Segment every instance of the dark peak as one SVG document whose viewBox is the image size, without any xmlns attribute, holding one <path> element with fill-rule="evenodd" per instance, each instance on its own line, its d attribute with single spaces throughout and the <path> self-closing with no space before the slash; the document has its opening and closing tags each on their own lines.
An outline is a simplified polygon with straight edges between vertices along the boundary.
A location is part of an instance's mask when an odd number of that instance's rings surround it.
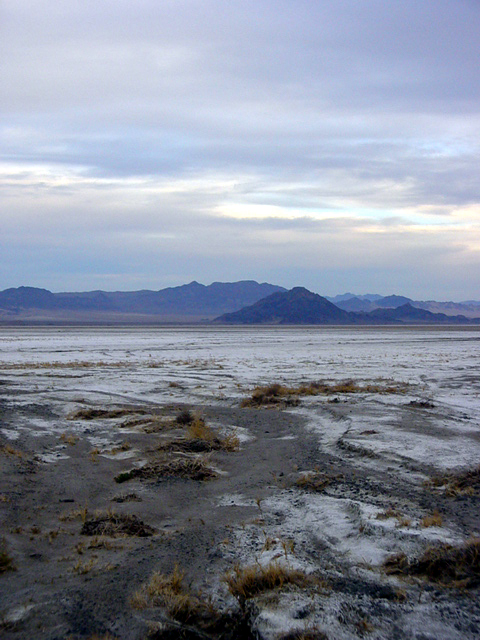
<svg viewBox="0 0 480 640">
<path fill-rule="evenodd" d="M 51 294 L 52 292 L 46 289 L 42 288 L 27 286 L 20 286 L 16 288 L 15 287 L 4 290 L 2 293 L 10 293 L 17 292 L 21 294 L 31 294 L 36 293 Z"/>
<path fill-rule="evenodd" d="M 298 286 L 293 288 L 292 288 L 289 293 L 296 294 L 304 294 L 317 295 L 305 288 L 305 287 Z"/>
</svg>

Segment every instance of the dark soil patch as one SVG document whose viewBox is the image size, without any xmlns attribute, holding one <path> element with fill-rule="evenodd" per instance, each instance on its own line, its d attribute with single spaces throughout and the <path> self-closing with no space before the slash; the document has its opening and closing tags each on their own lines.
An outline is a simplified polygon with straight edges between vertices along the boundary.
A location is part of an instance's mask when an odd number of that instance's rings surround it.
<svg viewBox="0 0 480 640">
<path fill-rule="evenodd" d="M 196 439 L 188 440 L 180 439 L 174 440 L 164 444 L 159 447 L 160 451 L 180 452 L 189 453 L 203 453 L 222 450 L 224 446 L 223 442 L 217 438 L 213 438 L 212 440 Z"/>
<path fill-rule="evenodd" d="M 136 494 L 134 493 L 130 493 L 128 494 L 124 494 L 112 497 L 112 501 L 115 502 L 119 503 L 128 502 L 142 502 L 142 498 Z"/>
<path fill-rule="evenodd" d="M 16 568 L 12 559 L 6 551 L 0 551 L 0 574 L 10 571 L 16 570 Z"/>
<path fill-rule="evenodd" d="M 431 408 L 435 408 L 435 404 L 429 401 L 425 400 L 414 400 L 410 402 L 409 401 L 408 406 L 416 408 L 426 408 L 430 409 Z"/>
</svg>

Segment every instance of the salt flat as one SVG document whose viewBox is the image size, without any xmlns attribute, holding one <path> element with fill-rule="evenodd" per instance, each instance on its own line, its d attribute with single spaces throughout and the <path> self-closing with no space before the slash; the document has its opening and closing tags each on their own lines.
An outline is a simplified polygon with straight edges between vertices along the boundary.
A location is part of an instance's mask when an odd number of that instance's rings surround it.
<svg viewBox="0 0 480 640">
<path fill-rule="evenodd" d="M 261 638 L 281 638 L 290 632 L 326 634 L 328 638 L 480 638 L 480 609 L 470 595 L 419 580 L 405 581 L 382 571 L 384 559 L 401 551 L 415 558 L 429 545 L 443 542 L 457 545 L 480 534 L 478 495 L 446 496 L 445 487 L 430 488 L 427 481 L 435 475 L 479 467 L 480 453 L 480 330 L 473 328 L 387 328 L 261 327 L 196 327 L 43 327 L 2 328 L 0 346 L 0 439 L 2 536 L 18 570 L 4 573 L 0 578 L 10 588 L 0 598 L 5 637 L 23 637 L 41 619 L 39 638 L 88 638 L 101 633 L 123 638 L 145 638 L 148 624 L 156 624 L 158 638 L 165 620 L 157 610 L 136 611 L 127 600 L 154 570 L 170 571 L 176 561 L 187 569 L 192 585 L 208 593 L 223 611 L 239 607 L 221 579 L 232 567 L 281 563 L 310 575 L 320 573 L 329 589 L 285 589 L 253 598 L 250 629 Z M 110 508 L 117 492 L 114 475 L 150 463 L 153 450 L 171 436 L 106 416 L 87 420 L 79 416 L 79 409 L 116 409 L 129 407 L 171 420 L 185 406 L 197 410 L 220 436 L 236 435 L 240 449 L 236 453 L 213 453 L 209 460 L 219 477 L 204 483 L 188 480 L 129 481 L 128 486 L 140 501 L 115 505 L 116 509 L 139 516 L 158 531 L 148 542 L 128 537 L 122 549 L 92 550 L 84 545 L 78 521 L 62 520 L 65 503 L 91 511 Z M 256 386 L 276 383 L 292 388 L 314 381 L 338 382 L 352 379 L 360 391 L 299 397 L 291 406 L 248 408 L 240 406 Z M 307 473 L 326 473 L 329 481 L 322 491 L 302 490 L 297 480 Z M 441 516 L 436 525 L 424 527 L 423 520 L 437 511 Z M 108 597 L 101 607 L 97 597 L 107 589 Z M 48 578 L 31 579 L 40 570 Z"/>
</svg>

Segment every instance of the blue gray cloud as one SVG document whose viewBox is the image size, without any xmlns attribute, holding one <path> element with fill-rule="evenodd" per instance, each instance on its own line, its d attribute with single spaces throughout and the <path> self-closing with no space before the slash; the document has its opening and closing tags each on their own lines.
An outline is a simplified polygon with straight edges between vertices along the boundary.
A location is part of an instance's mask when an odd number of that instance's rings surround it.
<svg viewBox="0 0 480 640">
<path fill-rule="evenodd" d="M 478 166 L 480 139 L 479 87 L 480 6 L 476 0 L 430 0 L 393 3 L 382 0 L 259 0 L 255 1 L 183 0 L 72 3 L 68 0 L 3 0 L 1 8 L 2 155 L 0 226 L 4 270 L 0 274 L 0 287 L 30 284 L 56 289 L 158 288 L 196 279 L 201 281 L 252 278 L 288 285 L 303 284 L 325 295 L 353 288 L 403 293 L 414 297 L 479 298 L 476 277 L 480 261 Z"/>
</svg>

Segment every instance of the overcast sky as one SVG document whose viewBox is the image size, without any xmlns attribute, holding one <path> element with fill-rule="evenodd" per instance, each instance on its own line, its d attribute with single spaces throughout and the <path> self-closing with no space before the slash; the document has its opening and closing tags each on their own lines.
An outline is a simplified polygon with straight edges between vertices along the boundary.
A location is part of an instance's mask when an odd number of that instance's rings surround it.
<svg viewBox="0 0 480 640">
<path fill-rule="evenodd" d="M 403 294 L 418 299 L 480 299 L 480 0 L 0 0 L 1 181 L 0 186 L 0 289 L 28 284 L 56 291 L 157 289 L 187 283 L 255 279 L 290 287 L 301 285 L 326 296 L 347 291 Z"/>
</svg>

